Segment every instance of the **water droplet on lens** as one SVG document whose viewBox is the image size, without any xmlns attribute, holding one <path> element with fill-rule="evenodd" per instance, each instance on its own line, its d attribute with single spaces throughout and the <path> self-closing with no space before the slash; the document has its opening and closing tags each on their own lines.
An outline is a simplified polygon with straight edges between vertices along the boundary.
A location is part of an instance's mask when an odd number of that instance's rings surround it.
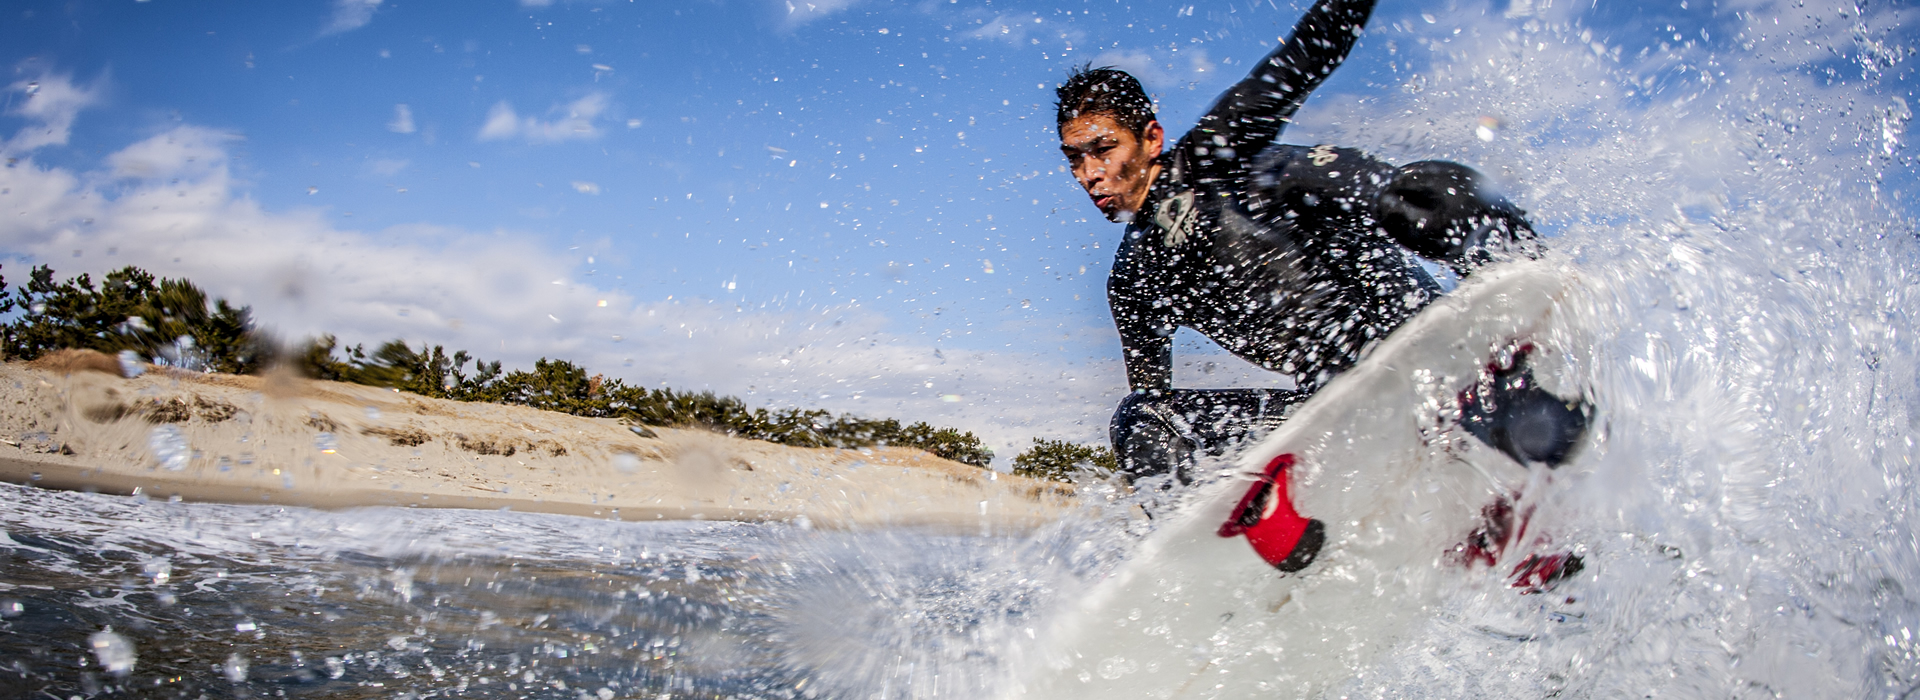
<svg viewBox="0 0 1920 700">
<path fill-rule="evenodd" d="M 145 363 L 139 354 L 132 350 L 122 350 L 117 356 L 123 375 L 128 378 L 138 377 L 145 372 Z"/>
<path fill-rule="evenodd" d="M 171 572 L 171 563 L 169 559 L 163 558 L 156 558 L 143 564 L 143 573 L 151 579 L 155 585 L 164 585 L 170 580 Z"/>
<path fill-rule="evenodd" d="M 248 660 L 233 652 L 226 660 L 222 667 L 223 674 L 232 683 L 238 684 L 245 682 L 250 665 Z"/>
<path fill-rule="evenodd" d="M 162 467 L 171 471 L 183 471 L 188 465 L 191 458 L 191 451 L 183 434 L 173 425 L 161 425 L 153 428 L 149 433 L 148 445 Z"/>
<path fill-rule="evenodd" d="M 132 672 L 137 662 L 137 653 L 132 643 L 108 628 L 89 636 L 89 643 L 100 665 L 114 675 L 124 677 Z"/>
</svg>

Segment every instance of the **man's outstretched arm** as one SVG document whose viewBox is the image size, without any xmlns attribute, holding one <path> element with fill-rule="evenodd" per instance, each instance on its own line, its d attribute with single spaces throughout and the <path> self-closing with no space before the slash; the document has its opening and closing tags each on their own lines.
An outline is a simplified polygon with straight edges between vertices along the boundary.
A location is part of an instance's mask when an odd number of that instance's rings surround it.
<svg viewBox="0 0 1920 700">
<path fill-rule="evenodd" d="M 1224 94 L 1182 143 L 1195 151 L 1196 163 L 1245 161 L 1274 141 L 1304 101 L 1348 55 L 1370 15 L 1375 0 L 1319 0 L 1303 17 L 1280 47 L 1264 58 L 1254 71 Z M 1223 146 L 1234 150 L 1232 154 L 1218 152 Z M 1196 149 L 1208 149 L 1204 156 Z"/>
</svg>

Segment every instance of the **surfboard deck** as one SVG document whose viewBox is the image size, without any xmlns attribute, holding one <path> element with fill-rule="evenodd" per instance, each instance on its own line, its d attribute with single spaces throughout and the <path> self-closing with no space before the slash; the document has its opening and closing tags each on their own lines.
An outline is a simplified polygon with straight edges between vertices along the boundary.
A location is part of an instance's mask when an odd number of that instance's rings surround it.
<svg viewBox="0 0 1920 700">
<path fill-rule="evenodd" d="M 1131 558 L 1055 619 L 1029 672 L 1009 693 L 1018 698 L 1309 698 L 1344 682 L 1374 654 L 1394 644 L 1414 622 L 1431 617 L 1442 580 L 1473 576 L 1513 579 L 1516 595 L 1539 590 L 1579 566 L 1551 549 L 1534 526 L 1534 503 L 1553 469 L 1532 457 L 1568 458 L 1585 434 L 1544 454 L 1486 421 L 1500 387 L 1527 383 L 1537 395 L 1560 397 L 1568 410 L 1577 406 L 1567 348 L 1555 346 L 1556 311 L 1578 280 L 1547 262 L 1520 262 L 1483 270 L 1399 328 L 1355 366 L 1333 380 L 1277 429 L 1231 461 L 1233 476 L 1197 486 L 1176 513 L 1144 540 Z M 1300 515 L 1318 522 L 1320 544 L 1304 564 L 1272 551 L 1274 527 L 1262 543 L 1254 530 L 1288 501 Z M 1293 532 L 1303 542 L 1317 533 Z"/>
</svg>

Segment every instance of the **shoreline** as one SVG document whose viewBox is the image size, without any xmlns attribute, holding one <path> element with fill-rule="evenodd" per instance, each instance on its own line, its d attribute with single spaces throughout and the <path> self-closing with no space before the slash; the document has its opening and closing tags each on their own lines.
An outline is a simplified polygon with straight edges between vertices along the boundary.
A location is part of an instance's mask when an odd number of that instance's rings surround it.
<svg viewBox="0 0 1920 700">
<path fill-rule="evenodd" d="M 68 351 L 31 363 L 0 366 L 0 481 L 42 488 L 218 503 L 295 506 L 330 510 L 381 506 L 509 510 L 628 521 L 692 520 L 762 522 L 801 519 L 819 527 L 913 526 L 1030 528 L 1063 517 L 1078 507 L 1071 486 L 997 473 L 906 448 L 799 448 L 736 438 L 701 430 L 650 427 L 639 432 L 610 419 L 585 418 L 524 407 L 440 400 L 378 388 L 281 376 L 256 377 L 153 371 L 131 379 L 119 377 L 103 354 Z"/>
</svg>

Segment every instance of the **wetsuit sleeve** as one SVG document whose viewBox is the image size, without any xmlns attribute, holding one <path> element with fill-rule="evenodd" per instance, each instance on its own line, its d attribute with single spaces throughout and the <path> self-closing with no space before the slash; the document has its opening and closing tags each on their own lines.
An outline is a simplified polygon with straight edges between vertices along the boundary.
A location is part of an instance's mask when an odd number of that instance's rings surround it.
<svg viewBox="0 0 1920 700">
<path fill-rule="evenodd" d="M 1251 74 L 1224 93 L 1183 142 L 1201 162 L 1248 162 L 1275 140 L 1309 94 L 1322 83 L 1346 57 L 1368 19 L 1374 0 L 1320 0 L 1306 13 L 1280 47 L 1264 58 Z M 1233 149 L 1233 153 L 1220 153 L 1222 147 Z"/>
<path fill-rule="evenodd" d="M 1110 289 L 1109 299 L 1120 338 L 1129 387 L 1134 391 L 1171 389 L 1172 369 L 1172 340 L 1170 331 L 1147 304 Z"/>
<path fill-rule="evenodd" d="M 1122 345 L 1130 388 L 1137 391 L 1144 390 L 1164 391 L 1171 388 L 1172 370 L 1172 341 L 1170 336 L 1157 334 L 1150 330 L 1142 333 L 1128 333 L 1122 330 Z"/>
</svg>

